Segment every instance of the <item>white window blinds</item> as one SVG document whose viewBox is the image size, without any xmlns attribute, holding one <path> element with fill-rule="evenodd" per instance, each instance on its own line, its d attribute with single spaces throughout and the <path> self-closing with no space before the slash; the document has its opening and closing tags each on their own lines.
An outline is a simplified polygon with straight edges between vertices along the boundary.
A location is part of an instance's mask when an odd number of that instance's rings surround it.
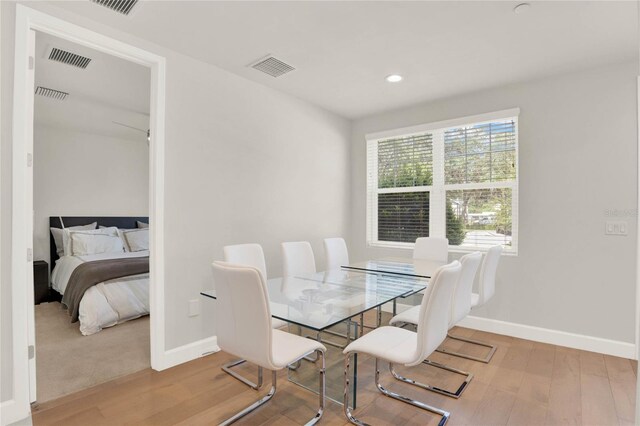
<svg viewBox="0 0 640 426">
<path fill-rule="evenodd" d="M 370 245 L 411 247 L 417 237 L 431 236 L 446 236 L 451 246 L 464 250 L 484 249 L 499 244 L 504 246 L 506 251 L 516 252 L 517 246 L 517 110 L 509 110 L 516 115 L 498 117 L 489 120 L 464 122 L 458 119 L 453 126 L 424 125 L 424 130 L 413 128 L 406 133 L 399 129 L 397 136 L 367 137 L 367 238 Z"/>
</svg>

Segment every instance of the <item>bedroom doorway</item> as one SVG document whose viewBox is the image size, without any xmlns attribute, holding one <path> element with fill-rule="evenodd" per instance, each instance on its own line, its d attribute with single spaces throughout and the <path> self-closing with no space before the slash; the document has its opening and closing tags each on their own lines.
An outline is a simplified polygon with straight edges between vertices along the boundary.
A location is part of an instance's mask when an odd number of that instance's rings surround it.
<svg viewBox="0 0 640 426">
<path fill-rule="evenodd" d="M 83 48 L 90 48 L 102 55 L 109 55 L 121 61 L 127 61 L 146 68 L 148 88 L 146 125 L 148 130 L 142 134 L 142 144 L 146 145 L 148 214 L 135 217 L 147 220 L 149 258 L 148 265 L 148 309 L 152 314 L 144 328 L 147 336 L 146 358 L 153 369 L 160 370 L 165 368 L 164 332 L 163 209 L 164 183 L 164 58 L 86 29 L 20 5 L 16 5 L 16 24 L 14 89 L 12 195 L 12 248 L 11 255 L 13 332 L 13 400 L 6 413 L 12 418 L 20 419 L 29 414 L 30 404 L 37 400 L 36 363 L 38 344 L 36 340 L 34 271 L 38 266 L 33 258 L 42 253 L 42 240 L 36 240 L 35 225 L 29 219 L 34 211 L 34 172 L 39 162 L 37 146 L 34 151 L 34 93 L 52 101 L 61 101 L 60 97 L 70 99 L 72 93 L 37 84 L 35 67 L 45 56 L 38 57 L 36 32 L 62 43 L 74 43 Z M 89 217 L 105 214 L 101 212 L 78 213 L 69 208 L 58 214 Z M 135 130 L 111 122 L 116 121 L 129 126 L 128 121 L 110 120 L 105 126 L 119 126 L 122 132 Z M 78 108 L 75 118 L 84 125 L 88 124 L 83 118 L 83 108 Z M 65 121 L 54 119 L 61 109 L 52 108 L 48 113 L 56 123 Z M 89 162 L 99 162 L 103 156 L 86 156 Z M 83 240 L 80 245 L 85 249 L 93 244 Z M 51 46 L 47 45 L 45 55 L 53 55 Z M 75 155 L 75 161 L 83 161 L 82 155 Z M 129 245 L 145 243 L 135 239 Z M 101 107 L 114 106 L 107 101 Z M 115 211 L 104 215 L 113 218 Z M 109 84 L 107 79 L 96 84 Z M 91 96 L 78 96 L 87 101 Z M 130 219 L 135 216 L 118 215 Z M 57 130 L 65 129 L 61 124 Z"/>
<path fill-rule="evenodd" d="M 149 156 L 150 68 L 36 30 L 34 59 L 33 204 L 34 218 L 33 229 L 36 402 L 43 403 L 150 367 L 149 286 Z"/>
</svg>

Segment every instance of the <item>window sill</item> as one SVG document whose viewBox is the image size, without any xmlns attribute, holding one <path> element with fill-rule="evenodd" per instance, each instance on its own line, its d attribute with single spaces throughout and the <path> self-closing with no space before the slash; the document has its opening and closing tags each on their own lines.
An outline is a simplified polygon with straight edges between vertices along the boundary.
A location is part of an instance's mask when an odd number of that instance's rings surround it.
<svg viewBox="0 0 640 426">
<path fill-rule="evenodd" d="M 368 242 L 367 247 L 371 248 L 375 248 L 390 249 L 411 251 L 414 249 L 415 243 L 407 243 L 387 242 L 383 242 L 378 241 L 374 242 Z M 449 246 L 449 253 L 457 253 L 464 254 L 471 253 L 477 251 L 483 253 L 487 252 L 488 248 L 472 247 L 465 248 L 457 246 Z M 501 255 L 505 256 L 518 257 L 518 253 L 517 250 L 510 250 L 504 249 Z"/>
</svg>

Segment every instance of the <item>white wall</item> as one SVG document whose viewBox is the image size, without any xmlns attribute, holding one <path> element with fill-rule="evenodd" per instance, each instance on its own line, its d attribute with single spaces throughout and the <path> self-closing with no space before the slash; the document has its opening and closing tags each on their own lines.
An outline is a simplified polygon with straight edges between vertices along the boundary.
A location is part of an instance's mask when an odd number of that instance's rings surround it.
<svg viewBox="0 0 640 426">
<path fill-rule="evenodd" d="M 199 317 L 187 317 L 188 300 L 201 299 L 199 292 L 212 286 L 210 261 L 222 258 L 222 245 L 253 241 L 263 244 L 271 277 L 280 274 L 280 241 L 304 239 L 311 241 L 322 268 L 322 237 L 342 235 L 347 231 L 349 195 L 350 122 L 305 102 L 249 81 L 204 63 L 41 3 L 29 3 L 30 6 L 166 57 L 167 63 L 166 123 L 165 264 L 166 286 L 166 348 L 170 349 L 214 335 L 215 325 L 208 304 Z M 11 211 L 11 140 L 10 135 L 13 63 L 13 35 L 15 7 L 12 2 L 2 2 L 2 142 L 0 149 L 2 160 L 2 212 Z M 11 372 L 10 347 L 10 265 L 11 227 L 10 216 L 2 214 L 2 249 L 2 400 L 10 399 L 11 384 L 4 385 Z"/>
<path fill-rule="evenodd" d="M 49 261 L 50 246 L 49 216 L 148 216 L 149 180 L 149 149 L 143 138 L 139 140 L 127 140 L 57 128 L 36 125 L 34 132 L 34 258 Z"/>
<path fill-rule="evenodd" d="M 473 311 L 478 316 L 626 342 L 634 342 L 637 160 L 636 63 L 628 63 L 520 84 L 430 103 L 358 120 L 353 125 L 352 164 L 352 235 L 350 248 L 354 260 L 384 256 L 410 256 L 406 250 L 385 250 L 366 247 L 366 191 L 365 134 L 385 130 L 484 113 L 520 106 L 519 133 L 520 152 L 519 244 L 517 257 L 504 256 L 499 267 L 496 296 L 484 307 Z M 604 236 L 606 210 L 628 211 L 627 215 L 618 219 L 628 221 L 629 235 L 625 237 Z"/>
</svg>

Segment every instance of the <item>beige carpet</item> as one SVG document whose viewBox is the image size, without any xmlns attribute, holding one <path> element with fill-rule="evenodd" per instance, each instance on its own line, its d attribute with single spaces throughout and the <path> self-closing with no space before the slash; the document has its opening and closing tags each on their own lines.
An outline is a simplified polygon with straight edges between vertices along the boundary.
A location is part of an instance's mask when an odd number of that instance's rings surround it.
<svg viewBox="0 0 640 426">
<path fill-rule="evenodd" d="M 79 330 L 79 323 L 70 324 L 70 318 L 58 302 L 35 305 L 36 331 L 36 352 L 37 402 L 42 403 L 146 368 L 150 367 L 149 316 L 107 328 L 91 336 L 83 336 Z"/>
</svg>

